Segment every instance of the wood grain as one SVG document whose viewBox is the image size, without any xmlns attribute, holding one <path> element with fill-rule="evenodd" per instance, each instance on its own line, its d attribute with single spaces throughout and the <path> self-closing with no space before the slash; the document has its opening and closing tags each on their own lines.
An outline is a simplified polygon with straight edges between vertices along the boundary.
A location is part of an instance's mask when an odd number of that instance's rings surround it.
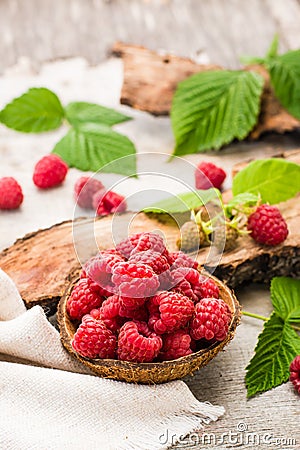
<svg viewBox="0 0 300 450">
<path fill-rule="evenodd" d="M 44 61 L 81 55 L 94 65 L 103 61 L 115 41 L 120 40 L 146 46 L 153 49 L 163 49 L 188 57 L 192 56 L 205 63 L 211 61 L 230 68 L 239 67 L 239 56 L 244 55 L 264 56 L 275 32 L 279 33 L 282 51 L 300 46 L 300 34 L 299 29 L 300 5 L 298 0 L 253 0 L 249 2 L 214 0 L 209 1 L 186 0 L 182 2 L 175 0 L 95 0 L 91 1 L 63 0 L 56 2 L 54 9 L 52 0 L 1 0 L 0 5 L 0 24 L 2 32 L 0 51 L 0 72 L 24 56 L 30 58 L 35 66 Z"/>
</svg>

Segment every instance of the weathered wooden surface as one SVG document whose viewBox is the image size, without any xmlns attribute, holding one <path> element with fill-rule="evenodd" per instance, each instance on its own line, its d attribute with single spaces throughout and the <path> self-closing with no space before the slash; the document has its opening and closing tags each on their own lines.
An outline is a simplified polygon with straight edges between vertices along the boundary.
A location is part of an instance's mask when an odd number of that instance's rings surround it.
<svg viewBox="0 0 300 450">
<path fill-rule="evenodd" d="M 0 52 L 0 72 L 23 56 L 28 57 L 38 64 L 44 61 L 81 55 L 94 65 L 105 59 L 113 43 L 118 40 L 146 46 L 153 49 L 164 49 L 186 57 L 195 56 L 205 63 L 209 61 L 228 67 L 238 67 L 240 55 L 264 56 L 275 32 L 279 33 L 282 51 L 300 47 L 299 25 L 300 21 L 300 0 L 252 0 L 248 2 L 242 2 L 238 0 L 213 0 L 209 1 L 187 0 L 91 0 L 87 1 L 69 0 L 61 0 L 54 5 L 53 0 L 1 0 L 0 5 L 0 26 L 2 33 Z"/>
</svg>

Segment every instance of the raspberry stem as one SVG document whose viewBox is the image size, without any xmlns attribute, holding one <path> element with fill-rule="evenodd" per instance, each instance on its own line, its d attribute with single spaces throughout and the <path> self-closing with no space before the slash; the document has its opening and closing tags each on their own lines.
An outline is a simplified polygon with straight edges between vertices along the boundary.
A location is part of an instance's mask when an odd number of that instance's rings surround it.
<svg viewBox="0 0 300 450">
<path fill-rule="evenodd" d="M 242 315 L 248 316 L 254 318 L 265 321 L 268 321 L 269 319 L 269 318 L 264 316 L 253 313 L 251 313 L 247 311 L 242 311 Z M 299 332 L 300 331 L 300 327 L 299 327 L 295 325 L 291 325 L 291 326 L 294 330 Z"/>
<path fill-rule="evenodd" d="M 260 320 L 267 321 L 270 319 L 267 317 L 252 313 L 246 311 L 242 311 L 242 314 L 246 316 L 252 317 Z"/>
</svg>

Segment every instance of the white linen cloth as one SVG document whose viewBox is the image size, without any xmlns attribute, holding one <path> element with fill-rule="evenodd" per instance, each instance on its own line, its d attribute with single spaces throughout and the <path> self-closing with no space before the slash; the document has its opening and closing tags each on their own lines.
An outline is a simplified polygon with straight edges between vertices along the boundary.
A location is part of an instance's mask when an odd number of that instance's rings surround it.
<svg viewBox="0 0 300 450">
<path fill-rule="evenodd" d="M 219 418 L 224 412 L 224 408 L 200 402 L 195 398 L 183 381 L 177 381 L 155 386 L 137 385 L 105 379 L 94 376 L 82 365 L 71 358 L 61 345 L 59 333 L 49 322 L 40 306 L 27 310 L 15 286 L 9 277 L 0 269 L 0 353 L 28 361 L 28 364 L 0 361 L 0 448 L 6 450 L 49 449 L 53 450 L 78 449 L 117 450 L 138 449 L 147 450 L 164 449 L 195 430 L 202 429 L 204 425 Z"/>
</svg>

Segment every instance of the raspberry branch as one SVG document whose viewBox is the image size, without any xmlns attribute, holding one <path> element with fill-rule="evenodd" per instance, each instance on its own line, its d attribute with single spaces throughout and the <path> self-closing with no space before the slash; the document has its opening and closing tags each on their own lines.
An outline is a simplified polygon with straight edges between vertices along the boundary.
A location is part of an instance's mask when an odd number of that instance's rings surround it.
<svg viewBox="0 0 300 450">
<path fill-rule="evenodd" d="M 264 316 L 253 313 L 251 313 L 247 311 L 242 311 L 242 315 L 248 316 L 254 318 L 267 322 L 269 319 L 269 318 Z M 300 332 L 300 327 L 299 327 L 295 325 L 291 325 L 291 326 L 295 331 Z"/>
</svg>

